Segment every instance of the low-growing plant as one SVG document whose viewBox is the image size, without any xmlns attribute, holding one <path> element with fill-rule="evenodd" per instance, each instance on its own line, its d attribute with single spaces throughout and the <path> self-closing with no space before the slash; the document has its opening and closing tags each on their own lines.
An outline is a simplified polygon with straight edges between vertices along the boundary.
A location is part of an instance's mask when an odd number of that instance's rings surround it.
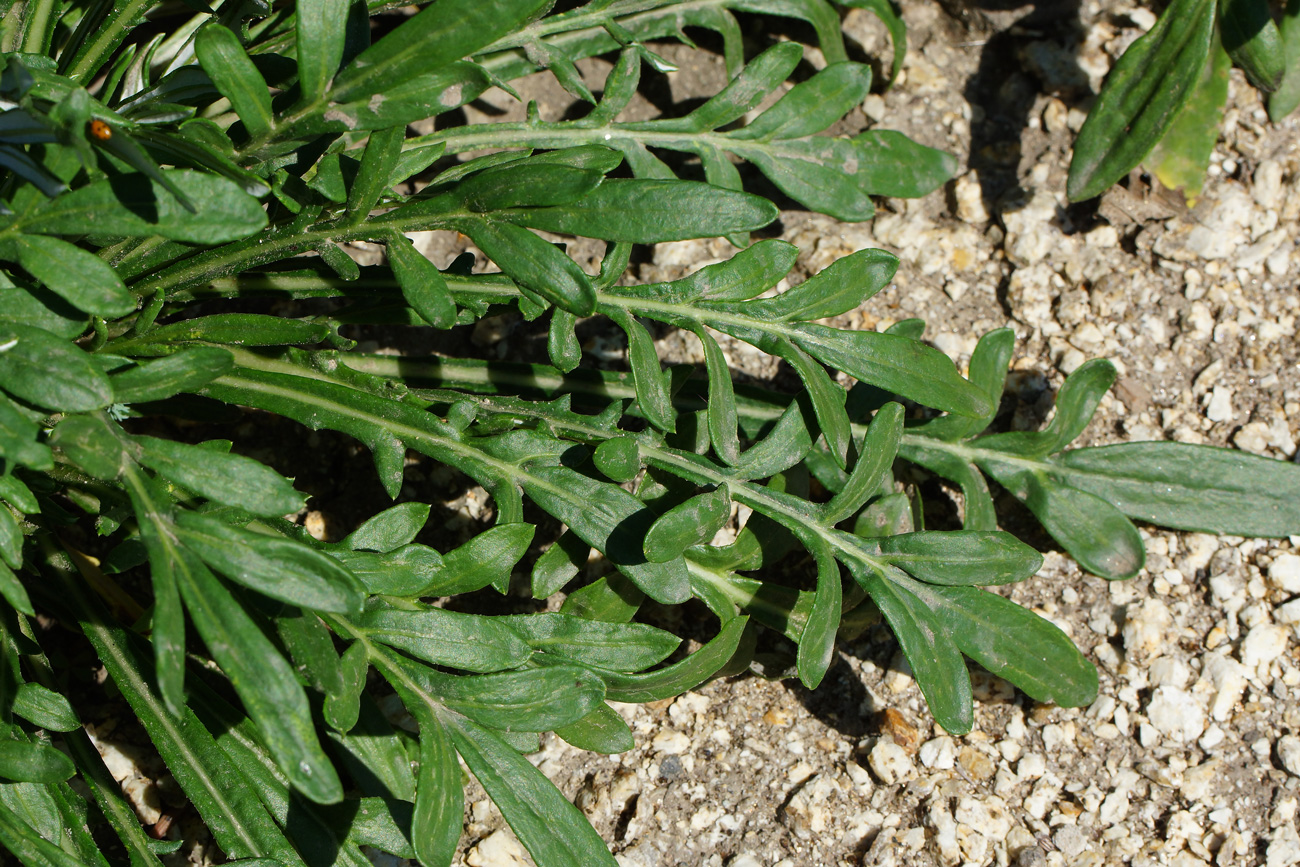
<svg viewBox="0 0 1300 867">
<path fill-rule="evenodd" d="M 857 220 L 871 214 L 870 194 L 924 194 L 950 177 L 954 161 L 891 133 L 818 138 L 866 93 L 867 68 L 844 60 L 834 10 L 821 1 L 597 2 L 554 16 L 540 0 L 441 0 L 412 16 L 386 17 L 387 2 L 200 3 L 192 18 L 153 2 L 56 3 L 6 3 L 0 122 L 0 262 L 0 844 L 26 865 L 109 864 L 94 835 L 107 823 L 133 866 L 181 845 L 147 835 L 82 727 L 85 687 L 49 661 L 72 641 L 52 621 L 80 633 L 225 856 L 250 864 L 368 864 L 363 845 L 436 866 L 453 860 L 464 820 L 462 760 L 542 867 L 614 863 L 592 827 L 525 757 L 548 731 L 581 748 L 611 753 L 633 747 L 631 730 L 607 703 L 661 700 L 748 665 L 765 629 L 795 642 L 795 675 L 815 688 L 832 662 L 837 633 L 881 617 L 895 633 L 939 724 L 956 734 L 973 726 L 967 656 L 1040 700 L 1080 706 L 1096 696 L 1097 673 L 1058 627 L 981 586 L 1021 581 L 1039 569 L 1040 554 L 997 527 L 986 475 L 1020 498 L 1084 567 L 1112 579 L 1136 574 L 1144 554 L 1131 518 L 1201 530 L 1283 536 L 1300 528 L 1300 468 L 1231 451 L 1159 442 L 1071 450 L 1115 374 L 1105 361 L 1082 366 L 1066 381 L 1045 431 L 990 434 L 1013 345 L 1009 330 L 985 336 L 965 378 L 906 321 L 883 333 L 846 331 L 819 322 L 854 309 L 890 283 L 898 262 L 883 250 L 861 250 L 774 296 L 798 251 L 787 242 L 746 238 L 778 215 L 771 203 L 744 192 L 729 154 L 745 159 L 801 204 Z M 181 422 L 242 417 L 256 425 L 273 416 L 350 435 L 367 447 L 385 492 L 398 497 L 410 451 L 461 472 L 491 495 L 493 525 L 445 553 L 418 541 L 430 504 L 404 501 L 371 517 L 339 541 L 319 541 L 294 522 L 305 499 L 282 474 Z M 504 308 L 548 321 L 549 366 L 361 354 L 346 329 L 366 325 L 469 326 Z M 729 85 L 683 119 L 620 123 L 642 64 L 665 65 L 644 43 L 686 26 L 720 32 L 732 74 Z M 596 108 L 577 121 L 447 128 L 408 139 L 406 124 L 444 113 L 541 66 Z M 778 44 L 744 63 L 732 9 L 804 18 L 830 63 L 751 116 L 792 71 L 800 49 Z M 718 235 L 744 245 L 732 258 L 670 283 L 625 285 L 633 245 Z M 805 386 L 797 397 L 734 385 L 718 333 L 786 361 Z M 961 487 L 963 528 L 926 530 L 916 490 L 894 474 L 907 461 Z M 638 620 L 647 599 L 671 607 L 695 598 L 719 620 L 715 636 L 685 656 L 676 635 Z M 600 315 L 627 335 L 627 373 L 580 370 L 579 318 Z M 439 271 L 406 235 L 431 230 L 464 233 L 501 271 L 478 274 L 466 257 Z M 518 572 L 535 600 L 566 594 L 557 611 L 468 613 L 457 598 L 486 589 L 507 595 Z M 647 321 L 692 332 L 703 347 L 705 375 L 661 365 Z M 598 273 L 590 274 L 534 229 L 606 242 Z M 816 565 L 806 590 L 768 580 L 775 561 L 798 549 Z M 620 52 L 598 101 L 576 71 L 575 58 Z M 695 153 L 710 184 L 673 177 L 648 147 Z M 388 264 L 360 267 L 340 244 L 382 243 Z M 713 543 L 739 504 L 753 513 L 730 545 Z M 579 578 L 594 548 L 611 568 L 593 583 Z M 537 538 L 546 514 L 566 527 L 557 540 Z M 444 154 L 486 149 L 490 155 L 453 163 Z M 831 372 L 858 380 L 846 393 Z"/>
<path fill-rule="evenodd" d="M 1244 72 L 1249 83 L 1268 95 L 1269 118 L 1277 123 L 1300 106 L 1300 2 L 1288 2 L 1279 22 L 1274 21 L 1268 0 L 1172 0 L 1150 31 L 1135 41 L 1115 63 L 1075 142 L 1066 193 L 1073 202 L 1096 197 L 1143 162 L 1170 189 L 1183 189 L 1191 200 L 1199 195 L 1217 138 L 1219 123 L 1227 101 L 1229 68 L 1235 65 Z"/>
</svg>

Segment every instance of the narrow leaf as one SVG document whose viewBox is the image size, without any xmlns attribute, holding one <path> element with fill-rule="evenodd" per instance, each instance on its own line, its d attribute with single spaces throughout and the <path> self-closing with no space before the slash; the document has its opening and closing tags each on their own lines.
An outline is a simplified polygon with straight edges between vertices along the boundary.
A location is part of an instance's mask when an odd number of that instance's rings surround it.
<svg viewBox="0 0 1300 867">
<path fill-rule="evenodd" d="M 270 94 L 266 81 L 254 65 L 235 34 L 220 24 L 209 22 L 200 30 L 195 39 L 194 47 L 198 60 L 222 95 L 228 99 L 243 122 L 249 136 L 256 139 L 269 135 L 274 126 Z"/>
<path fill-rule="evenodd" d="M 270 468 L 253 459 L 178 442 L 145 436 L 133 438 L 141 448 L 138 458 L 141 463 L 189 490 L 215 501 L 240 508 L 255 515 L 276 516 L 295 513 L 303 506 L 303 496 L 293 488 L 290 482 Z"/>
</svg>

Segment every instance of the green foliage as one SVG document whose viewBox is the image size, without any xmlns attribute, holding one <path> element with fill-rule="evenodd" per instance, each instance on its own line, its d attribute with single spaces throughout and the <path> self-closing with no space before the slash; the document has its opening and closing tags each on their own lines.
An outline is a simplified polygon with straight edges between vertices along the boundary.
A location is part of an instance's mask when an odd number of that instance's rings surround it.
<svg viewBox="0 0 1300 867">
<path fill-rule="evenodd" d="M 1152 30 L 1135 41 L 1115 63 L 1075 142 L 1066 191 L 1073 202 L 1099 195 L 1160 148 L 1150 165 L 1165 185 L 1183 189 L 1192 200 L 1198 196 L 1216 137 L 1214 130 L 1226 99 L 1227 63 L 1241 68 L 1252 85 L 1269 95 L 1269 115 L 1276 123 L 1300 104 L 1300 32 L 1295 24 L 1300 4 L 1289 3 L 1279 26 L 1273 19 L 1268 0 L 1175 0 L 1163 11 Z"/>
<path fill-rule="evenodd" d="M 1084 705 L 1096 695 L 1097 673 L 1057 627 L 983 587 L 1023 581 L 1042 557 L 997 526 L 988 477 L 1021 499 L 1083 566 L 1112 579 L 1136 573 L 1144 553 L 1131 519 L 1239 534 L 1291 535 L 1300 524 L 1300 469 L 1237 453 L 1164 443 L 1071 450 L 1115 375 L 1104 361 L 1081 366 L 1060 390 L 1056 416 L 1043 432 L 991 433 L 1012 348 L 1009 331 L 985 337 L 965 378 L 908 323 L 881 334 L 825 325 L 889 285 L 898 262 L 881 250 L 859 251 L 778 294 L 798 251 L 783 241 L 748 242 L 778 211 L 744 190 L 732 158 L 746 160 L 799 203 L 848 220 L 872 215 L 871 195 L 920 196 L 946 181 L 956 162 L 886 130 L 823 137 L 868 91 L 869 69 L 846 60 L 834 9 L 821 0 L 599 1 L 553 16 L 538 0 L 441 1 L 369 29 L 381 2 L 184 4 L 121 0 L 61 18 L 54 3 L 30 0 L 5 19 L 0 118 L 0 614 L 0 780 L 37 809 L 21 814 L 0 804 L 0 845 L 26 864 L 100 864 L 101 819 L 135 865 L 152 864 L 166 847 L 147 837 L 80 726 L 84 693 L 50 668 L 43 647 L 80 633 L 225 855 L 249 863 L 366 865 L 362 845 L 437 866 L 455 858 L 464 809 L 460 760 L 481 783 L 540 866 L 613 863 L 583 816 L 524 757 L 544 731 L 601 753 L 631 749 L 632 732 L 606 701 L 654 702 L 747 666 L 764 628 L 796 643 L 795 672 L 811 688 L 827 674 L 839 634 L 882 617 L 898 638 L 939 723 L 956 734 L 973 726 L 968 657 L 1042 701 Z M 409 452 L 457 470 L 491 496 L 493 525 L 442 551 L 426 543 L 430 504 L 405 501 L 370 517 L 339 541 L 318 541 L 292 521 L 306 506 L 293 481 L 187 421 L 261 423 L 270 415 L 352 436 L 368 448 L 383 490 L 399 497 Z M 354 326 L 464 327 L 507 308 L 548 323 L 549 367 L 361 355 L 349 335 Z M 684 25 L 720 33 L 731 81 L 687 116 L 620 122 L 643 67 L 668 68 L 646 41 L 679 36 Z M 592 110 L 570 121 L 444 127 L 410 139 L 405 125 L 445 113 L 542 66 Z M 745 62 L 732 8 L 810 23 L 828 64 L 742 124 L 792 73 L 803 49 L 784 42 Z M 670 283 L 624 285 L 633 245 L 719 235 L 744 247 L 734 257 Z M 965 494 L 963 529 L 924 529 L 897 472 L 906 461 L 955 482 Z M 787 362 L 805 388 L 795 397 L 735 386 L 719 334 Z M 642 613 L 645 599 L 669 606 L 700 600 L 718 621 L 715 634 L 692 653 Z M 582 370 L 578 318 L 601 315 L 628 338 L 628 372 Z M 414 231 L 463 232 L 501 271 L 475 274 L 462 260 L 441 271 L 407 237 Z M 703 376 L 660 364 L 653 324 L 690 331 L 703 345 Z M 595 275 L 534 229 L 605 242 Z M 814 569 L 803 589 L 763 580 L 788 553 L 804 552 Z M 618 53 L 598 100 L 574 62 Z M 650 149 L 694 154 L 705 181 L 677 178 Z M 359 267 L 343 247 L 357 240 L 384 245 L 387 265 Z M 900 57 L 903 26 L 885 2 L 860 3 L 886 20 Z M 713 543 L 742 505 L 752 513 L 731 544 Z M 388 715 L 398 702 L 418 732 L 399 732 Z M 566 594 L 545 613 L 513 579 L 526 575 L 535 601 Z M 593 549 L 610 571 L 584 584 Z M 71 631 L 37 629 L 37 611 Z"/>
</svg>

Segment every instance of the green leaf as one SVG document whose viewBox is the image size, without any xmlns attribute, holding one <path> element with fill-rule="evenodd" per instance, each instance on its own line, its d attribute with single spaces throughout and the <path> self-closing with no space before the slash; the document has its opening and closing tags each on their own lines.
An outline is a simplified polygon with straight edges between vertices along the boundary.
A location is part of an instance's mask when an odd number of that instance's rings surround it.
<svg viewBox="0 0 1300 867">
<path fill-rule="evenodd" d="M 21 782 L 54 783 L 68 779 L 76 773 L 75 765 L 67 756 L 48 744 L 7 739 L 0 741 L 0 778 Z"/>
<path fill-rule="evenodd" d="M 502 212 L 499 216 L 537 229 L 611 241 L 649 243 L 719 236 L 761 228 L 777 217 L 776 207 L 755 196 L 696 182 L 652 179 L 608 179 L 583 198 L 562 207 L 524 209 Z"/>
<path fill-rule="evenodd" d="M 118 318 L 136 310 L 137 300 L 126 289 L 121 279 L 108 264 L 93 254 L 60 239 L 41 235 L 12 234 L 0 241 L 0 257 L 17 262 L 42 284 L 80 310 L 107 318 Z"/>
<path fill-rule="evenodd" d="M 215 501 L 242 509 L 252 514 L 277 517 L 298 512 L 304 504 L 303 495 L 296 491 L 290 482 L 270 468 L 248 457 L 215 451 L 183 443 L 151 437 L 140 436 L 133 439 L 141 447 L 137 458 L 141 463 L 188 490 Z"/>
<path fill-rule="evenodd" d="M 963 653 L 973 659 L 990 672 L 1011 682 L 1037 701 L 1068 707 L 1081 707 L 1091 704 L 1098 695 L 1098 672 L 1061 630 L 1049 621 L 1003 597 L 971 587 L 918 587 L 913 591 L 929 605 Z"/>
<path fill-rule="evenodd" d="M 577 316 L 556 306 L 553 310 L 549 326 L 547 346 L 549 359 L 552 365 L 563 372 L 570 372 L 576 368 L 581 360 L 581 347 L 578 341 L 576 332 Z"/>
<path fill-rule="evenodd" d="M 0 323 L 0 387 L 15 397 L 50 410 L 69 412 L 80 412 L 104 408 L 113 402 L 113 392 L 108 380 L 86 352 L 42 329 L 15 323 Z"/>
<path fill-rule="evenodd" d="M 71 732 L 81 728 L 81 721 L 66 697 L 37 683 L 21 683 L 15 695 L 12 708 L 13 713 L 41 728 L 59 732 Z"/>
<path fill-rule="evenodd" d="M 274 127 L 270 91 L 265 80 L 251 60 L 235 34 L 220 24 L 209 22 L 198 32 L 194 42 L 194 49 L 199 62 L 211 78 L 218 91 L 229 100 L 251 138 L 261 138 L 269 135 Z"/>
<path fill-rule="evenodd" d="M 828 525 L 836 524 L 858 511 L 881 487 L 897 453 L 902 433 L 903 406 L 892 402 L 878 410 L 864 436 L 857 460 L 844 487 L 822 508 L 822 521 Z"/>
<path fill-rule="evenodd" d="M 1227 101 L 1231 62 L 1215 34 L 1207 62 L 1187 103 L 1146 161 L 1160 182 L 1169 189 L 1183 191 L 1190 205 L 1194 205 L 1203 188 L 1208 167 L 1219 133 L 1219 122 Z"/>
<path fill-rule="evenodd" d="M 897 271 L 898 259 L 894 255 L 880 249 L 865 249 L 840 258 L 804 282 L 773 298 L 749 301 L 743 308 L 758 318 L 780 321 L 816 320 L 836 316 L 854 309 L 888 285 Z"/>
<path fill-rule="evenodd" d="M 388 180 L 396 167 L 405 133 L 405 125 L 398 124 L 391 127 L 372 131 L 365 147 L 358 172 L 352 181 L 346 204 L 344 225 L 355 225 L 363 221 L 378 204 L 388 189 Z"/>
<path fill-rule="evenodd" d="M 371 517 L 339 543 L 350 550 L 390 553 L 411 543 L 427 523 L 431 507 L 427 504 L 416 502 L 408 502 L 395 505 Z"/>
<path fill-rule="evenodd" d="M 363 642 L 354 642 L 341 656 L 339 660 L 341 683 L 338 689 L 327 690 L 323 711 L 327 723 L 338 732 L 349 732 L 355 727 L 359 719 L 361 694 L 365 687 L 370 660 Z"/>
<path fill-rule="evenodd" d="M 140 364 L 124 371 L 110 375 L 109 379 L 117 403 L 128 404 L 163 400 L 183 392 L 194 393 L 216 378 L 233 369 L 234 361 L 230 351 L 214 347 L 188 347 L 159 360 Z"/>
<path fill-rule="evenodd" d="M 0 595 L 7 603 L 20 612 L 29 616 L 34 616 L 35 612 L 25 588 L 22 583 L 12 570 L 2 562 L 0 562 Z"/>
<path fill-rule="evenodd" d="M 1191 94 L 1207 60 L 1215 22 L 1215 0 L 1174 0 L 1149 32 L 1132 44 L 1112 69 L 1076 141 L 1066 188 L 1071 202 L 1096 197 L 1141 162 L 1164 135 Z"/>
<path fill-rule="evenodd" d="M 4 394 L 0 392 L 0 458 L 21 465 L 26 465 L 38 470 L 48 470 L 53 468 L 53 456 L 49 446 L 37 441 L 40 431 L 40 427 L 21 413 Z M 4 362 L 0 358 L 0 366 Z"/>
<path fill-rule="evenodd" d="M 603 181 L 603 172 L 554 162 L 540 156 L 516 161 L 474 173 L 456 185 L 454 195 L 470 210 L 479 213 L 525 207 L 549 207 L 567 205 L 591 193 Z"/>
<path fill-rule="evenodd" d="M 641 459 L 636 439 L 628 434 L 604 440 L 593 452 L 593 461 L 596 466 L 607 478 L 620 483 L 631 481 L 641 469 Z"/>
<path fill-rule="evenodd" d="M 535 767 L 498 736 L 468 720 L 448 715 L 444 717 L 456 749 L 502 813 L 515 833 L 536 862 L 551 867 L 613 867 L 616 863 L 601 839 L 580 811 Z"/>
<path fill-rule="evenodd" d="M 255 532 L 194 512 L 182 511 L 176 516 L 179 540 L 213 568 L 230 579 L 257 592 L 307 609 L 348 614 L 359 614 L 366 591 L 360 581 L 334 558 L 294 540 Z"/>
<path fill-rule="evenodd" d="M 978 442 L 982 448 L 993 449 L 1027 457 L 1041 457 L 1058 452 L 1083 433 L 1104 396 L 1115 380 L 1117 373 L 1110 361 L 1095 359 L 1083 364 L 1067 377 L 1057 396 L 1055 416 L 1043 431 L 1017 431 L 995 434 L 981 438 Z"/>
<path fill-rule="evenodd" d="M 845 171 L 819 162 L 776 156 L 763 149 L 737 147 L 736 152 L 752 163 L 781 191 L 799 203 L 845 222 L 861 222 L 871 219 L 876 212 L 869 194 L 854 184 L 846 183 Z"/>
<path fill-rule="evenodd" d="M 845 0 L 842 5 L 867 9 L 875 14 L 884 24 L 889 33 L 893 51 L 889 85 L 892 86 L 904 62 L 907 46 L 905 23 L 889 0 Z"/>
<path fill-rule="evenodd" d="M 796 85 L 756 119 L 733 135 L 737 139 L 766 141 L 806 137 L 825 130 L 862 102 L 870 90 L 871 70 L 867 65 L 849 62 L 831 63 L 810 78 Z"/>
<path fill-rule="evenodd" d="M 689 579 L 684 562 L 680 557 L 665 563 L 653 563 L 645 559 L 642 547 L 645 532 L 653 522 L 654 516 L 639 500 L 616 486 L 589 479 L 563 467 L 538 467 L 532 470 L 533 481 L 524 483 L 527 493 L 534 501 L 562 521 L 581 539 L 604 553 L 618 569 L 654 600 L 667 604 L 684 602 L 690 595 Z"/>
<path fill-rule="evenodd" d="M 644 601 L 646 595 L 627 579 L 618 573 L 612 573 L 568 594 L 560 609 L 560 613 L 592 620 L 621 623 L 631 621 Z"/>
<path fill-rule="evenodd" d="M 644 553 L 651 562 L 666 562 L 679 557 L 689 547 L 709 543 L 731 517 L 731 501 L 728 488 L 724 485 L 712 491 L 695 496 L 677 505 L 657 518 L 646 533 L 643 544 Z"/>
<path fill-rule="evenodd" d="M 240 346 L 263 346 L 308 345 L 318 343 L 330 335 L 329 327 L 322 324 L 261 314 L 226 313 L 217 315 L 205 316 L 156 327 L 139 338 L 127 338 L 112 342 L 110 347 L 114 352 L 165 355 L 174 352 L 178 343 L 197 341 Z"/>
<path fill-rule="evenodd" d="M 400 649 L 428 662 L 473 672 L 489 672 L 519 667 L 532 655 L 528 644 L 513 630 L 496 618 L 451 611 L 420 605 L 408 609 L 390 606 L 373 599 L 356 622 L 356 627 L 371 639 Z"/>
<path fill-rule="evenodd" d="M 1273 92 L 1279 86 L 1286 70 L 1286 58 L 1281 36 L 1272 16 L 1268 0 L 1218 0 L 1219 33 L 1225 49 L 1235 65 L 1243 70 L 1251 84 L 1264 92 Z"/>
<path fill-rule="evenodd" d="M 778 42 L 755 57 L 720 91 L 681 120 L 666 122 L 674 128 L 679 127 L 684 131 L 702 131 L 713 130 L 739 119 L 757 107 L 764 98 L 788 78 L 802 58 L 803 48 L 796 42 Z"/>
<path fill-rule="evenodd" d="M 304 100 L 313 101 L 322 96 L 343 60 L 349 4 L 340 0 L 302 0 L 295 8 L 296 40 L 296 53 L 299 84 Z"/>
<path fill-rule="evenodd" d="M 866 382 L 934 408 L 963 415 L 981 415 L 990 411 L 990 402 L 981 390 L 962 378 L 949 358 L 937 350 L 899 335 L 860 331 L 843 331 L 810 323 L 797 325 L 794 339 L 796 344 L 823 363 Z"/>
<path fill-rule="evenodd" d="M 0 504 L 0 560 L 7 564 L 9 568 L 20 569 L 23 564 L 22 547 L 24 538 L 17 520 L 7 506 Z"/>
<path fill-rule="evenodd" d="M 649 672 L 625 673 L 593 668 L 605 682 L 607 698 L 614 701 L 641 703 L 677 696 L 698 686 L 716 673 L 731 659 L 740 643 L 748 618 L 739 615 L 727 621 L 716 636 L 698 650 L 676 663 Z M 544 656 L 537 661 L 546 661 Z"/>
<path fill-rule="evenodd" d="M 93 477 L 107 481 L 113 481 L 117 479 L 130 461 L 127 450 L 125 435 L 117 426 L 101 414 L 88 415 L 69 415 L 56 425 L 49 439 L 50 444 L 61 451 L 82 469 Z"/>
<path fill-rule="evenodd" d="M 952 735 L 966 734 L 973 726 L 973 706 L 970 677 L 960 651 L 944 625 L 925 603 L 907 588 L 912 582 L 903 575 L 886 577 L 879 572 L 851 566 L 855 578 L 879 608 L 897 639 L 937 723 Z"/>
<path fill-rule="evenodd" d="M 631 369 L 639 408 L 649 422 L 661 430 L 672 433 L 675 429 L 675 411 L 673 407 L 667 381 L 651 336 L 646 328 L 623 310 L 617 308 L 610 311 L 611 317 L 628 336 L 628 362 Z"/>
<path fill-rule="evenodd" d="M 701 327 L 695 332 L 704 349 L 709 387 L 709 399 L 707 409 L 707 419 L 710 441 L 716 454 L 724 463 L 735 466 L 740 458 L 739 439 L 737 433 L 737 413 L 734 387 L 726 358 L 716 340 Z"/>
<path fill-rule="evenodd" d="M 822 536 L 811 533 L 802 533 L 798 535 L 817 563 L 817 582 L 812 606 L 808 613 L 806 624 L 799 638 L 796 665 L 801 682 L 810 689 L 814 689 L 820 684 L 834 657 L 834 639 L 842 617 L 842 586 L 839 566 L 828 543 Z"/>
<path fill-rule="evenodd" d="M 591 547 L 567 529 L 536 561 L 531 576 L 532 596 L 537 599 L 547 598 L 560 590 L 576 577 L 581 567 L 585 565 L 590 555 Z"/>
<path fill-rule="evenodd" d="M 286 777 L 306 798 L 324 805 L 342 800 L 342 785 L 317 739 L 307 699 L 291 668 L 239 602 L 193 555 L 183 557 L 176 577 L 190 617 L 215 660 L 228 677 Z"/>
<path fill-rule="evenodd" d="M 1276 123 L 1289 116 L 1300 103 L 1300 0 L 1288 0 L 1279 27 L 1285 53 L 1286 65 L 1284 76 L 1276 91 L 1270 94 L 1268 101 L 1269 119 Z"/>
<path fill-rule="evenodd" d="M 54 293 L 40 286 L 24 282 L 21 287 L 14 285 L 0 270 L 0 322 L 13 322 L 41 328 L 57 336 L 68 339 L 76 338 L 85 330 L 90 316 L 79 311 Z"/>
<path fill-rule="evenodd" d="M 515 566 L 526 553 L 535 533 L 535 526 L 525 523 L 503 523 L 488 529 L 454 550 L 443 555 L 443 568 L 418 593 L 422 596 L 444 596 L 470 592 L 491 585 L 503 593 L 508 586 Z"/>
<path fill-rule="evenodd" d="M 575 262 L 554 245 L 525 228 L 509 223 L 474 219 L 460 221 L 459 228 L 520 287 L 532 291 L 561 308 L 577 316 L 589 316 L 595 309 L 595 295 L 588 277 Z M 540 213 L 544 209 L 533 209 L 525 213 Z"/>
<path fill-rule="evenodd" d="M 206 244 L 220 244 L 249 237 L 267 226 L 267 216 L 262 205 L 233 180 L 203 172 L 176 169 L 162 172 L 168 182 L 197 205 L 193 211 L 182 206 L 166 185 L 141 174 L 125 174 L 99 180 L 42 203 L 24 216 L 20 226 L 28 233 L 75 235 L 85 234 L 121 237 L 148 237 L 154 235 L 178 241 Z"/>
<path fill-rule="evenodd" d="M 924 531 L 881 538 L 878 542 L 879 556 L 924 582 L 942 585 L 993 585 L 1019 582 L 1035 574 L 1042 565 L 1042 555 L 1010 534 L 1000 531 L 964 531 Z"/>
<path fill-rule="evenodd" d="M 644 624 L 604 622 L 560 613 L 541 613 L 530 615 L 508 615 L 500 619 L 520 635 L 535 650 L 549 653 L 589 665 L 616 671 L 638 671 L 659 663 L 677 649 L 680 639 L 667 632 Z"/>
<path fill-rule="evenodd" d="M 635 748 L 635 741 L 632 732 L 622 717 L 607 704 L 601 703 L 582 719 L 568 725 L 555 728 L 555 733 L 569 744 L 579 749 L 610 755 L 626 752 Z"/>
<path fill-rule="evenodd" d="M 969 366 L 969 381 L 988 397 L 988 411 L 977 416 L 950 415 L 928 421 L 911 429 L 915 433 L 950 441 L 965 438 L 981 432 L 990 424 L 1001 400 L 1009 365 L 1014 348 L 1015 334 L 1008 328 L 1001 328 L 989 332 L 981 337 L 972 353 Z"/>
<path fill-rule="evenodd" d="M 1054 468 L 1072 486 L 1104 498 L 1128 516 L 1156 524 L 1185 530 L 1278 538 L 1293 533 L 1300 524 L 1300 466 L 1239 451 L 1172 442 L 1137 442 L 1067 451 L 1052 461 Z"/>
<path fill-rule="evenodd" d="M 411 835 L 415 856 L 424 865 L 446 865 L 452 862 L 461 833 L 464 811 L 464 789 L 460 767 L 450 736 L 431 708 L 416 698 L 403 695 L 404 702 L 418 722 L 420 731 L 420 763 L 416 785 L 415 808 L 411 824 Z"/>
<path fill-rule="evenodd" d="M 456 324 L 457 307 L 441 273 L 433 263 L 415 249 L 411 241 L 403 235 L 396 233 L 388 240 L 386 247 L 388 258 L 405 300 L 424 321 L 437 328 L 446 329 Z"/>
<path fill-rule="evenodd" d="M 359 55 L 336 76 L 330 94 L 331 102 L 344 102 L 384 93 L 422 74 L 434 71 L 472 54 L 540 14 L 549 7 L 538 0 L 507 0 L 487 5 L 468 0 L 440 0 L 386 35 Z"/>
</svg>

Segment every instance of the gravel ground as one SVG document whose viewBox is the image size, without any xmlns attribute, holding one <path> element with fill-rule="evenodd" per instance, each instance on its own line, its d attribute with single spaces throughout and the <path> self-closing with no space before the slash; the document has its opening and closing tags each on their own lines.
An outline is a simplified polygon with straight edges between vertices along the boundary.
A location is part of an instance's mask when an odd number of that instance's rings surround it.
<svg viewBox="0 0 1300 867">
<path fill-rule="evenodd" d="M 1300 613 L 1300 540 L 1253 540 L 1145 529 L 1148 567 L 1133 581 L 1112 584 L 1085 573 L 1046 541 L 1046 565 L 1010 595 L 1065 628 L 1101 671 L 1100 697 L 1087 709 L 1039 705 L 985 672 L 975 672 L 976 724 L 972 734 L 952 738 L 935 726 L 889 632 L 880 626 L 839 647 L 839 658 L 819 691 L 749 675 L 717 681 L 673 701 L 620 708 L 638 736 L 636 750 L 612 758 L 580 753 L 552 736 L 534 760 L 585 811 L 625 867 L 819 867 L 823 865 L 1288 865 L 1300 863 L 1296 818 L 1300 781 L 1300 680 L 1295 635 Z M 1062 378 L 1089 357 L 1108 357 L 1121 374 L 1082 443 L 1167 439 L 1229 446 L 1292 460 L 1300 416 L 1300 373 L 1294 340 L 1300 172 L 1295 120 L 1270 127 L 1258 96 L 1234 69 L 1229 110 L 1204 194 L 1194 207 L 1136 177 L 1091 205 L 1069 206 L 1063 194 L 1071 142 L 1112 59 L 1155 21 L 1151 12 L 1124 4 L 1050 4 L 1007 11 L 950 8 L 919 0 L 901 4 L 912 42 L 896 88 L 868 98 L 845 131 L 873 122 L 961 156 L 964 174 L 942 191 L 918 201 L 889 200 L 870 224 L 841 224 L 820 215 L 786 211 L 780 235 L 801 247 L 797 277 L 816 272 L 841 255 L 872 245 L 895 251 L 904 262 L 895 284 L 839 324 L 879 330 L 904 317 L 924 317 L 931 342 L 963 365 L 981 333 L 1009 324 L 1020 338 L 1011 385 L 1017 399 L 1013 428 L 1040 425 Z M 482 792 L 471 798 L 464 864 L 481 867 L 529 863 Z M 722 242 L 686 242 L 658 247 L 640 277 L 666 280 L 731 254 Z M 845 28 L 869 56 L 886 56 L 885 32 L 868 13 L 854 10 Z M 692 339 L 669 333 L 660 348 L 679 359 L 701 361 Z M 764 379 L 777 372 L 737 347 L 731 359 L 741 370 Z M 669 78 L 675 95 L 691 92 L 690 67 Z"/>
</svg>

